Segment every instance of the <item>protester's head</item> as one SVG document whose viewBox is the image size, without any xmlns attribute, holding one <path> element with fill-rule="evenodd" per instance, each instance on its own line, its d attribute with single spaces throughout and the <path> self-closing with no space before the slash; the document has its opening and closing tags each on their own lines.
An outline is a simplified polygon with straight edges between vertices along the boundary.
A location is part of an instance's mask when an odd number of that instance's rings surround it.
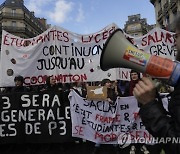
<svg viewBox="0 0 180 154">
<path fill-rule="evenodd" d="M 53 76 L 50 76 L 46 78 L 46 82 L 47 86 L 50 86 L 48 87 L 53 86 L 56 84 L 56 81 Z"/>
<path fill-rule="evenodd" d="M 63 83 L 63 88 L 66 92 L 67 91 L 71 89 L 71 84 L 69 83 Z"/>
<path fill-rule="evenodd" d="M 106 86 L 107 88 L 111 88 L 111 80 L 109 79 L 103 79 L 101 82 L 101 86 Z"/>
<path fill-rule="evenodd" d="M 140 73 L 134 70 L 131 70 L 130 75 L 131 82 L 132 81 L 136 81 L 140 79 Z"/>
<path fill-rule="evenodd" d="M 22 76 L 19 75 L 14 78 L 15 86 L 23 86 L 23 84 L 24 80 Z"/>
<path fill-rule="evenodd" d="M 179 61 L 180 61 L 180 16 L 178 16 L 175 21 L 175 37 L 176 41 L 175 45 L 177 49 L 178 52 L 177 53 L 176 59 Z"/>
</svg>

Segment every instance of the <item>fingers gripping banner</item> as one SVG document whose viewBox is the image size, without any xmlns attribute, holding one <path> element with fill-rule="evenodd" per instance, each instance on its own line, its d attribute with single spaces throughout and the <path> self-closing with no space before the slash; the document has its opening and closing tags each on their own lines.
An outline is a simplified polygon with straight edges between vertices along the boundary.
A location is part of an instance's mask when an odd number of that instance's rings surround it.
<svg viewBox="0 0 180 154">
<path fill-rule="evenodd" d="M 146 142 L 152 142 L 152 137 L 149 133 L 145 128 L 138 114 L 139 109 L 137 106 L 137 102 L 134 96 L 128 97 L 124 97 L 116 100 L 115 104 L 111 104 L 106 101 L 96 101 L 83 99 L 83 98 L 73 91 L 69 94 L 71 114 L 72 126 L 72 136 L 81 138 L 89 140 L 96 143 L 105 144 L 116 144 L 123 141 L 124 134 L 128 134 L 129 138 L 128 139 L 128 143 L 135 143 Z"/>
<path fill-rule="evenodd" d="M 13 80 L 16 75 L 21 75 L 24 77 L 24 81 L 25 85 L 33 85 L 44 84 L 47 76 L 53 75 L 57 82 L 63 82 L 61 83 L 83 81 L 85 82 L 90 81 L 100 81 L 104 78 L 110 78 L 111 80 L 115 80 L 116 76 L 115 68 L 105 72 L 100 69 L 100 57 L 104 43 L 112 32 L 118 27 L 114 23 L 106 27 L 100 31 L 92 34 L 86 35 L 81 35 L 74 33 L 62 28 L 54 26 L 36 37 L 29 39 L 23 39 L 19 37 L 13 35 L 5 31 L 2 32 L 2 42 L 0 60 L 0 86 L 3 87 L 10 86 L 14 86 Z"/>
</svg>

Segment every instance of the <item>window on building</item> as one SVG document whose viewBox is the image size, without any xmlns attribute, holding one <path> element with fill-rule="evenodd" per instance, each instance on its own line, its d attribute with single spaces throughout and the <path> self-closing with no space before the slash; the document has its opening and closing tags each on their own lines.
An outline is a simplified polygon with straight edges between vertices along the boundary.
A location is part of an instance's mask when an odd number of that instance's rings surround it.
<svg viewBox="0 0 180 154">
<path fill-rule="evenodd" d="M 16 27 L 16 21 L 12 21 L 12 27 Z"/>
<path fill-rule="evenodd" d="M 16 12 L 16 9 L 12 9 L 12 11 L 11 11 L 14 16 Z"/>
</svg>

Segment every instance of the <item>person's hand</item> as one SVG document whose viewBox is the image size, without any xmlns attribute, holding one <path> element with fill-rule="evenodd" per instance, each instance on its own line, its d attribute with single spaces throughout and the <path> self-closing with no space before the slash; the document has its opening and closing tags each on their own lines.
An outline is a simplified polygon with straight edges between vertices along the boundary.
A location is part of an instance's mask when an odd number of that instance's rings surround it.
<svg viewBox="0 0 180 154">
<path fill-rule="evenodd" d="M 138 82 L 133 90 L 133 93 L 139 103 L 143 104 L 143 105 L 148 103 L 154 100 L 156 96 L 156 87 L 152 80 L 150 78 L 144 77 L 143 77 L 141 81 Z"/>
</svg>

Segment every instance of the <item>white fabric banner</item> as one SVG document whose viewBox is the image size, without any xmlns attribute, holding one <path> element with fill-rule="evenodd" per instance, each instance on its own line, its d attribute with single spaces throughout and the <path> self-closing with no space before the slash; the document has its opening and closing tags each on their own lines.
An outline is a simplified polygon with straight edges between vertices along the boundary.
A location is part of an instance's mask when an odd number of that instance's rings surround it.
<svg viewBox="0 0 180 154">
<path fill-rule="evenodd" d="M 153 144 L 153 138 L 145 128 L 138 114 L 139 110 L 137 105 L 137 101 L 134 96 L 126 97 L 122 97 L 117 99 L 114 105 L 113 105 L 106 101 L 99 101 L 87 100 L 81 97 L 75 92 L 71 91 L 69 95 L 72 125 L 72 136 L 77 137 L 91 141 L 96 143 L 105 144 L 116 144 L 122 142 L 123 138 L 121 138 L 123 134 L 128 134 L 130 138 L 129 139 L 128 143 L 142 143 Z"/>
<path fill-rule="evenodd" d="M 13 35 L 5 31 L 2 32 L 2 40 L 0 66 L 0 87 L 14 86 L 14 77 L 18 75 L 22 75 L 24 77 L 25 85 L 33 85 L 44 84 L 47 76 L 53 75 L 57 81 L 62 83 L 69 82 L 75 82 L 79 81 L 83 82 L 92 81 L 100 81 L 105 78 L 108 78 L 112 80 L 116 80 L 116 73 L 115 68 L 104 72 L 100 68 L 100 57 L 104 43 L 112 32 L 117 29 L 117 25 L 111 24 L 106 27 L 102 30 L 92 34 L 86 35 L 81 35 L 74 33 L 62 28 L 54 26 L 36 37 L 29 39 L 23 39 L 19 37 Z"/>
<path fill-rule="evenodd" d="M 131 36 L 124 32 L 125 36 L 131 40 L 133 44 L 137 46 L 139 49 L 144 51 L 152 55 L 155 55 L 167 58 L 172 59 L 174 60 L 177 53 L 177 49 L 174 48 L 174 45 L 175 41 L 173 37 L 174 32 L 170 32 L 157 27 L 150 31 L 145 35 L 139 37 L 135 37 Z M 118 69 L 117 70 L 117 79 L 124 80 L 130 80 L 127 70 L 128 69 L 122 68 Z"/>
<path fill-rule="evenodd" d="M 177 49 L 174 48 L 175 39 L 173 37 L 174 32 L 170 32 L 160 28 L 156 27 L 150 31 L 145 35 L 138 37 L 133 37 L 125 33 L 124 34 L 131 39 L 134 45 L 137 45 L 138 48 L 141 49 L 146 52 L 152 55 L 155 55 L 168 58 L 171 59 L 175 59 L 176 54 L 177 50 Z"/>
<path fill-rule="evenodd" d="M 0 87 L 14 86 L 14 77 L 21 74 L 24 78 L 25 85 L 33 85 L 44 84 L 47 76 L 53 75 L 58 82 L 66 83 L 67 82 L 75 82 L 79 81 L 83 82 L 94 81 L 100 81 L 105 78 L 108 78 L 112 80 L 120 79 L 121 80 L 129 80 L 129 73 L 128 69 L 119 68 L 117 69 L 111 69 L 105 72 L 100 69 L 100 56 L 105 42 L 110 35 L 114 30 L 119 27 L 115 24 L 111 24 L 106 27 L 100 31 L 92 34 L 86 35 L 82 35 L 74 33 L 60 27 L 55 26 L 49 29 L 36 37 L 29 39 L 23 39 L 19 37 L 13 35 L 5 31 L 2 32 L 2 41 L 0 57 Z M 129 37 L 139 49 L 141 49 L 151 54 L 169 58 L 174 59 L 177 51 L 174 47 L 174 39 L 171 35 L 175 34 L 159 28 L 155 28 L 145 35 L 141 37 L 133 37 L 125 33 L 126 37 Z"/>
</svg>

